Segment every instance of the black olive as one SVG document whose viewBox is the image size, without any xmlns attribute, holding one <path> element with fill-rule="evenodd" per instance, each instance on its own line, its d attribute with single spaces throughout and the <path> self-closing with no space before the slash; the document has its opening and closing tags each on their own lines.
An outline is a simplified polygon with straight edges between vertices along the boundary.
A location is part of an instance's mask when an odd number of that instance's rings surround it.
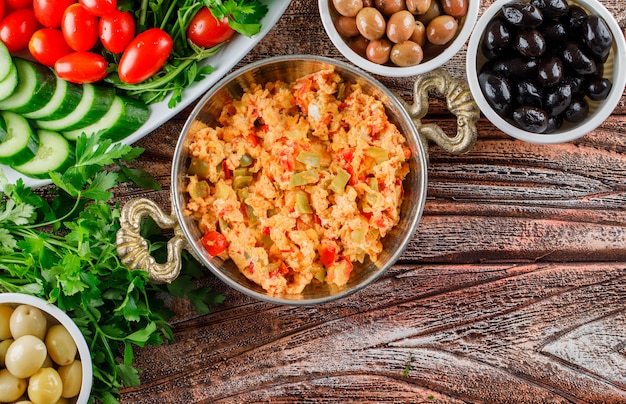
<svg viewBox="0 0 626 404">
<path fill-rule="evenodd" d="M 558 17 L 567 14 L 569 10 L 569 6 L 566 0 L 532 0 L 531 3 L 536 7 L 543 13 L 544 17 Z"/>
<path fill-rule="evenodd" d="M 537 28 L 543 21 L 543 15 L 539 9 L 533 5 L 520 0 L 518 0 L 502 6 L 502 12 L 505 19 L 513 26 L 527 28 Z"/>
<path fill-rule="evenodd" d="M 563 82 L 568 84 L 572 91 L 572 96 L 579 95 L 584 95 L 585 89 L 584 85 L 586 81 L 584 77 L 576 75 L 577 76 L 566 76 L 563 80 Z"/>
<path fill-rule="evenodd" d="M 515 102 L 519 105 L 527 105 L 537 107 L 542 107 L 543 101 L 543 92 L 541 88 L 534 83 L 536 82 L 529 80 L 522 80 L 516 84 L 515 89 Z"/>
<path fill-rule="evenodd" d="M 517 81 L 536 75 L 538 61 L 535 59 L 524 58 L 520 56 L 513 56 L 511 57 L 506 57 L 495 59 L 491 65 L 493 71 L 502 75 L 509 79 Z"/>
<path fill-rule="evenodd" d="M 561 46 L 567 35 L 566 29 L 563 23 L 559 22 L 555 22 L 551 24 L 546 24 L 542 25 L 540 31 L 542 34 L 548 45 Z"/>
<path fill-rule="evenodd" d="M 545 111 L 539 108 L 528 106 L 523 106 L 516 108 L 513 112 L 513 119 L 520 128 L 527 131 L 537 133 L 542 133 L 548 128 L 548 116 Z"/>
<path fill-rule="evenodd" d="M 551 87 L 559 83 L 563 79 L 564 73 L 564 67 L 560 59 L 556 57 L 552 56 L 543 59 L 539 62 L 537 72 L 537 76 L 539 84 L 543 86 Z"/>
<path fill-rule="evenodd" d="M 568 41 L 564 46 L 562 57 L 563 62 L 577 73 L 583 75 L 596 73 L 597 69 L 597 66 L 593 58 L 588 55 L 581 47 L 576 44 Z"/>
<path fill-rule="evenodd" d="M 583 97 L 574 97 L 565 111 L 563 115 L 565 120 L 576 123 L 584 120 L 588 114 L 589 110 L 588 104 Z"/>
<path fill-rule="evenodd" d="M 586 84 L 585 90 L 585 94 L 592 100 L 596 101 L 600 101 L 606 99 L 611 90 L 612 86 L 612 82 L 608 79 L 599 77 L 593 77 L 588 80 Z"/>
<path fill-rule="evenodd" d="M 555 117 L 550 117 L 548 118 L 547 127 L 542 133 L 547 134 L 553 133 L 561 128 L 563 122 L 563 118 L 561 116 L 557 116 Z"/>
<path fill-rule="evenodd" d="M 537 30 L 533 29 L 531 30 L 526 30 L 519 32 L 515 38 L 514 47 L 518 53 L 526 57 L 540 57 L 546 52 L 546 42 L 542 34 Z"/>
<path fill-rule="evenodd" d="M 511 34 L 509 29 L 505 22 L 500 18 L 495 18 L 489 22 L 486 28 L 481 45 L 483 53 L 488 59 L 492 59 L 502 53 L 505 49 L 509 47 L 511 40 Z"/>
<path fill-rule="evenodd" d="M 544 107 L 549 116 L 555 116 L 559 115 L 565 111 L 571 102 L 572 98 L 572 91 L 570 86 L 564 82 L 555 87 L 547 90 L 545 93 L 544 103 Z"/>
<path fill-rule="evenodd" d="M 489 104 L 499 115 L 504 116 L 508 115 L 512 102 L 512 94 L 510 86 L 507 80 L 502 76 L 490 71 L 485 71 L 480 73 L 478 79 L 482 92 Z"/>
<path fill-rule="evenodd" d="M 582 27 L 587 17 L 587 12 L 579 6 L 575 5 L 570 5 L 568 13 L 561 17 L 562 21 L 568 30 L 568 36 L 573 39 L 576 40 L 581 38 L 582 31 Z"/>
<path fill-rule="evenodd" d="M 604 19 L 596 15 L 589 15 L 583 24 L 582 38 L 584 42 L 594 54 L 604 61 L 610 51 L 613 41 L 613 37 L 609 28 Z"/>
</svg>

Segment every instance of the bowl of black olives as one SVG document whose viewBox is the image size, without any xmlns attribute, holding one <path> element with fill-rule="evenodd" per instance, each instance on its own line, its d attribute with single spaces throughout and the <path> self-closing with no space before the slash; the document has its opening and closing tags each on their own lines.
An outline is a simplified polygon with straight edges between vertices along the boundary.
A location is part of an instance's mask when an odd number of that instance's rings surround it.
<svg viewBox="0 0 626 404">
<path fill-rule="evenodd" d="M 321 21 L 328 35 L 335 46 L 350 62 L 371 73 L 389 77 L 410 77 L 430 71 L 443 65 L 459 52 L 467 42 L 478 16 L 480 0 L 318 0 Z"/>
<path fill-rule="evenodd" d="M 598 0 L 497 0 L 481 16 L 468 43 L 466 70 L 470 89 L 483 114 L 498 128 L 509 135 L 521 140 L 543 144 L 563 143 L 582 137 L 595 129 L 610 115 L 620 100 L 626 83 L 626 43 L 620 27 L 608 10 Z"/>
</svg>

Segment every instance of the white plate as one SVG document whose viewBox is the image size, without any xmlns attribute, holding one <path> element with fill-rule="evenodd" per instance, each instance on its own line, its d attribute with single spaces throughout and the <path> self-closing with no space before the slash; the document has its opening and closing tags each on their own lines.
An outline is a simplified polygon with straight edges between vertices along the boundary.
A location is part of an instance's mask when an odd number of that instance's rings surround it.
<svg viewBox="0 0 626 404">
<path fill-rule="evenodd" d="M 262 28 L 260 32 L 252 37 L 248 37 L 238 34 L 215 55 L 204 61 L 216 69 L 201 81 L 193 84 L 183 92 L 182 99 L 174 108 L 167 108 L 168 98 L 161 102 L 150 106 L 151 113 L 148 121 L 133 134 L 120 142 L 126 144 L 131 144 L 144 137 L 173 117 L 202 95 L 233 68 L 275 25 L 291 2 L 284 0 L 267 0 L 263 2 L 268 6 L 268 12 L 262 21 Z M 14 183 L 21 177 L 27 187 L 37 187 L 51 184 L 51 180 L 41 180 L 25 177 L 9 167 L 0 164 L 0 170 L 4 170 L 9 182 Z"/>
</svg>

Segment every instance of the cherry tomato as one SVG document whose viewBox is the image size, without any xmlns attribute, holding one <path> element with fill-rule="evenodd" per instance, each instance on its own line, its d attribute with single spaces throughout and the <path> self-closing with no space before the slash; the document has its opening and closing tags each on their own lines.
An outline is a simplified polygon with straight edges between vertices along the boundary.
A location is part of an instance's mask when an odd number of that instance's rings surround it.
<svg viewBox="0 0 626 404">
<path fill-rule="evenodd" d="M 33 9 L 38 20 L 45 27 L 57 28 L 61 27 L 61 24 L 64 12 L 68 7 L 76 2 L 76 0 L 33 0 Z"/>
<path fill-rule="evenodd" d="M 107 75 L 107 70 L 108 64 L 102 55 L 91 52 L 73 52 L 58 59 L 54 67 L 56 72 L 59 77 L 70 82 L 78 84 L 97 82 L 102 79 Z"/>
<path fill-rule="evenodd" d="M 39 27 L 39 25 L 32 9 L 24 8 L 12 12 L 0 21 L 0 41 L 2 41 L 10 52 L 16 52 L 27 48 L 30 38 Z"/>
<path fill-rule="evenodd" d="M 100 18 L 99 27 L 99 38 L 105 48 L 114 53 L 120 53 L 124 51 L 134 37 L 135 33 L 135 23 L 133 15 L 129 12 L 123 12 L 116 9 L 115 11 Z"/>
<path fill-rule="evenodd" d="M 32 35 L 28 45 L 30 53 L 38 62 L 49 67 L 53 67 L 58 59 L 63 56 L 73 52 L 73 51 L 66 42 L 60 29 L 52 28 L 42 28 Z"/>
<path fill-rule="evenodd" d="M 29 8 L 33 5 L 33 0 L 5 0 L 7 8 L 9 8 L 13 10 L 23 9 L 24 8 Z"/>
<path fill-rule="evenodd" d="M 118 66 L 118 73 L 121 81 L 130 84 L 138 83 L 147 79 L 158 72 L 168 59 L 172 49 L 173 43 L 171 37 L 164 31 L 158 28 L 151 28 L 141 33 L 134 38 L 123 53 Z"/>
<path fill-rule="evenodd" d="M 1 21 L 4 16 L 5 9 L 4 0 L 0 0 L 0 19 Z"/>
<path fill-rule="evenodd" d="M 195 44 L 201 47 L 209 48 L 217 45 L 231 38 L 235 32 L 228 24 L 228 19 L 224 18 L 222 21 L 218 21 L 207 7 L 202 7 L 193 18 L 187 30 L 187 37 Z"/>
<path fill-rule="evenodd" d="M 103 16 L 109 14 L 115 10 L 117 6 L 117 0 L 78 0 L 81 5 L 88 11 L 93 15 L 98 16 Z"/>
<path fill-rule="evenodd" d="M 94 47 L 98 40 L 98 19 L 79 4 L 75 3 L 66 8 L 62 19 L 61 28 L 65 39 L 69 46 L 76 51 L 87 51 Z"/>
<path fill-rule="evenodd" d="M 209 254 L 214 257 L 220 254 L 226 250 L 228 246 L 228 241 L 224 235 L 216 231 L 210 231 L 205 233 L 202 239 L 202 243 Z"/>
</svg>

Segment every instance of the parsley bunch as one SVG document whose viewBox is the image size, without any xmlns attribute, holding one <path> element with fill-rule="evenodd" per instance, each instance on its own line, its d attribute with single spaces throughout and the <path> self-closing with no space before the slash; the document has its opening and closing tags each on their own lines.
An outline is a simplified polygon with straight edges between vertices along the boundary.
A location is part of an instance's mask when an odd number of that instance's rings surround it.
<svg viewBox="0 0 626 404">
<path fill-rule="evenodd" d="M 117 144 L 94 135 L 88 138 L 83 135 L 76 141 L 76 164 L 63 173 L 50 173 L 55 186 L 51 187 L 51 197 L 45 198 L 25 187 L 21 179 L 10 185 L 0 168 L 0 181 L 4 194 L 0 192 L 0 292 L 24 293 L 40 297 L 55 304 L 73 319 L 87 340 L 92 355 L 94 378 L 91 400 L 97 399 L 104 404 L 117 403 L 121 387 L 140 385 L 139 372 L 133 365 L 133 347 L 143 347 L 147 344 L 159 345 L 172 340 L 173 334 L 167 319 L 173 314 L 165 307 L 161 298 L 163 293 L 190 298 L 198 312 L 208 312 L 209 306 L 222 303 L 223 297 L 206 288 L 196 288 L 196 280 L 202 273 L 200 266 L 189 254 L 180 277 L 168 286 L 151 285 L 145 272 L 126 268 L 116 254 L 116 233 L 119 228 L 119 207 L 108 202 L 112 197 L 111 189 L 123 180 L 131 180 L 143 186 L 157 189 L 159 185 L 144 172 L 126 165 L 142 153 L 143 149 Z M 163 254 L 165 243 L 155 226 L 146 225 L 141 228 L 147 238 L 153 236 L 151 245 L 155 258 Z"/>
</svg>

